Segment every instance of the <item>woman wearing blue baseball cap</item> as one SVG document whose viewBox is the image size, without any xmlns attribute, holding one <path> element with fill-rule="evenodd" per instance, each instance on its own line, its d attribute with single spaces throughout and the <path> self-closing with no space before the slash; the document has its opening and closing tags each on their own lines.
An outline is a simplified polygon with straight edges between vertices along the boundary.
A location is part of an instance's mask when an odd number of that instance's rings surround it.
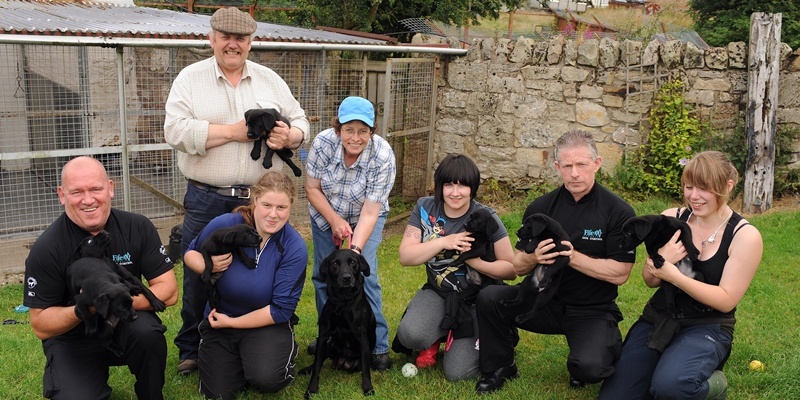
<svg viewBox="0 0 800 400">
<path fill-rule="evenodd" d="M 391 367 L 391 361 L 389 357 L 388 326 L 382 310 L 381 288 L 378 281 L 377 249 L 382 239 L 382 232 L 389 210 L 388 199 L 394 183 L 396 171 L 396 161 L 391 147 L 385 139 L 375 134 L 376 130 L 374 107 L 370 101 L 364 98 L 353 96 L 344 99 L 338 108 L 338 116 L 332 122 L 332 127 L 321 132 L 313 140 L 306 163 L 306 192 L 309 203 L 314 251 L 314 262 L 312 279 L 315 289 L 318 314 L 327 300 L 326 285 L 318 272 L 321 261 L 347 240 L 349 248 L 365 257 L 370 266 L 370 274 L 365 281 L 365 289 L 377 322 L 377 343 L 372 351 L 371 368 L 382 371 Z M 333 366 L 345 369 L 357 369 L 357 360 L 336 360 Z"/>
</svg>

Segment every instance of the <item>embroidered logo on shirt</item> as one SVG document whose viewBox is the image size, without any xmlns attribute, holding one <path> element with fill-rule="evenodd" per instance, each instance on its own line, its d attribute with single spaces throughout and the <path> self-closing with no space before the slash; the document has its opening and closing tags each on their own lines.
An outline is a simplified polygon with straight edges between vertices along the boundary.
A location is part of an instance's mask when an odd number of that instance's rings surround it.
<svg viewBox="0 0 800 400">
<path fill-rule="evenodd" d="M 128 265 L 132 264 L 131 257 L 130 253 L 126 253 L 122 255 L 116 254 L 112 256 L 112 260 L 117 264 L 121 266 L 126 265 Z"/>
<path fill-rule="evenodd" d="M 597 229 L 593 230 L 589 229 L 584 229 L 584 233 L 583 234 L 582 239 L 586 240 L 595 241 L 602 241 L 602 229 Z"/>
</svg>

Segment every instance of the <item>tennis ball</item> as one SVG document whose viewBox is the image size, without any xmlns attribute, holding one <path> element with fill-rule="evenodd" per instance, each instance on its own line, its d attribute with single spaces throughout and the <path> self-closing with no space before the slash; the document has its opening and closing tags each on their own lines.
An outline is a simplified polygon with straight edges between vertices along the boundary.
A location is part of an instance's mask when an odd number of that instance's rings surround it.
<svg viewBox="0 0 800 400">
<path fill-rule="evenodd" d="M 405 363 L 401 369 L 401 371 L 404 377 L 409 378 L 416 376 L 417 372 L 417 368 L 414 364 L 410 363 Z"/>
<path fill-rule="evenodd" d="M 749 364 L 749 366 L 750 370 L 755 371 L 764 371 L 765 367 L 763 363 L 761 361 L 757 360 L 752 360 Z"/>
</svg>

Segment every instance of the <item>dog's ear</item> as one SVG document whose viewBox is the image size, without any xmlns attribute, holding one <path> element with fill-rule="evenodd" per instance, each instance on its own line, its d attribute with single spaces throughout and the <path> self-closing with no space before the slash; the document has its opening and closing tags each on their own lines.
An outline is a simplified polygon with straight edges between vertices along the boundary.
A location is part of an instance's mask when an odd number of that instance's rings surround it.
<svg viewBox="0 0 800 400">
<path fill-rule="evenodd" d="M 653 224 L 649 221 L 641 218 L 638 218 L 630 222 L 632 225 L 635 236 L 641 242 L 650 232 L 652 228 Z"/>
<path fill-rule="evenodd" d="M 500 228 L 497 222 L 490 212 L 487 216 L 486 218 L 484 231 L 489 237 Z"/>
<path fill-rule="evenodd" d="M 548 226 L 548 219 L 550 218 L 545 215 L 537 213 L 532 215 L 526 220 L 525 224 L 529 227 L 530 233 L 534 238 L 539 237 L 542 233 Z"/>
<path fill-rule="evenodd" d="M 358 261 L 360 269 L 362 274 L 366 277 L 370 276 L 370 267 L 366 259 L 363 255 L 359 254 L 358 255 Z"/>
<path fill-rule="evenodd" d="M 270 131 L 274 128 L 276 120 L 276 116 L 274 115 L 275 111 L 270 109 L 268 110 L 273 112 L 265 112 L 261 117 L 261 123 L 265 131 L 264 136 L 269 136 Z"/>
<path fill-rule="evenodd" d="M 110 306 L 111 300 L 111 296 L 107 293 L 103 293 L 96 297 L 94 301 L 94 305 L 98 314 L 103 318 L 107 318 Z"/>
<path fill-rule="evenodd" d="M 334 250 L 331 254 L 324 258 L 320 264 L 319 271 L 320 277 L 324 280 L 326 277 L 328 273 L 329 265 L 332 261 L 334 257 L 338 250 Z"/>
</svg>

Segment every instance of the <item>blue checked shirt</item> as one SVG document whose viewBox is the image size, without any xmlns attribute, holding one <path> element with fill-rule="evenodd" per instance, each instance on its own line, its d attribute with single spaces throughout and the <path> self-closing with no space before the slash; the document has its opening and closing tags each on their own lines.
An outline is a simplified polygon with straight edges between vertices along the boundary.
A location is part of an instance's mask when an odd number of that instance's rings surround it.
<svg viewBox="0 0 800 400">
<path fill-rule="evenodd" d="M 387 141 L 378 135 L 373 135 L 366 147 L 355 163 L 349 167 L 345 167 L 342 141 L 336 134 L 332 127 L 316 135 L 311 146 L 306 163 L 306 173 L 309 177 L 321 180 L 321 189 L 334 211 L 351 225 L 357 223 L 364 201 L 381 203 L 381 216 L 389 212 L 388 198 L 393 187 L 396 173 L 396 163 L 393 151 Z M 309 203 L 309 210 L 311 217 L 322 230 L 327 230 L 330 226 L 326 219 Z"/>
</svg>

